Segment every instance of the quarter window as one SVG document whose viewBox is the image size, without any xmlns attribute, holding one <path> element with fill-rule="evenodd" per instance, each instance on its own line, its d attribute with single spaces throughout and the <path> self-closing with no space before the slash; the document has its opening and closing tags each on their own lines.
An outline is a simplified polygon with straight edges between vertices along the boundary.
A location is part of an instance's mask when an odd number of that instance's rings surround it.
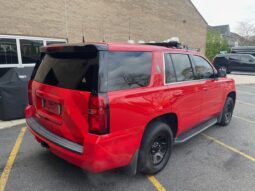
<svg viewBox="0 0 255 191">
<path fill-rule="evenodd" d="M 18 64 L 17 48 L 16 39 L 12 39 L 0 38 L 0 64 Z"/>
<path fill-rule="evenodd" d="M 214 72 L 212 66 L 203 58 L 199 56 L 193 56 L 195 67 L 195 68 L 197 75 L 198 79 L 205 79 L 212 78 L 214 76 Z"/>
<path fill-rule="evenodd" d="M 149 84 L 151 73 L 152 57 L 152 53 L 150 52 L 109 52 L 108 57 L 108 90 L 110 91 L 115 90 L 128 89 L 147 86 Z"/>
<path fill-rule="evenodd" d="M 171 54 L 166 54 L 164 55 L 165 63 L 165 83 L 169 83 L 176 82 L 176 76 L 173 65 L 170 55 Z"/>
<path fill-rule="evenodd" d="M 171 54 L 171 55 L 173 62 L 176 74 L 177 80 L 178 82 L 182 81 L 186 81 L 193 80 L 194 78 L 194 76 L 190 60 L 188 56 L 189 55 L 183 54 Z"/>
</svg>

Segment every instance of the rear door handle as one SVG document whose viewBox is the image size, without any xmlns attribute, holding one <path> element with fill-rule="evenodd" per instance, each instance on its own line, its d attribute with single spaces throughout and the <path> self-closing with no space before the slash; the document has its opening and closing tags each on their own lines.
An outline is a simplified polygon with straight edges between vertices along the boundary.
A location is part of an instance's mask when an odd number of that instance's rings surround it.
<svg viewBox="0 0 255 191">
<path fill-rule="evenodd" d="M 182 90 L 177 90 L 173 92 L 173 95 L 176 96 L 180 96 L 184 93 L 183 92 Z"/>
</svg>

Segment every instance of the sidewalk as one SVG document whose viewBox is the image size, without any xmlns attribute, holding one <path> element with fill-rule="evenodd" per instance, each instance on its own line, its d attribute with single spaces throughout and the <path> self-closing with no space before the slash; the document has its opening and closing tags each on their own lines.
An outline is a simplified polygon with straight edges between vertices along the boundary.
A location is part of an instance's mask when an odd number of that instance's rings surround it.
<svg viewBox="0 0 255 191">
<path fill-rule="evenodd" d="M 8 128 L 19 125 L 24 124 L 25 124 L 25 119 L 21 119 L 17 120 L 5 121 L 1 121 L 0 119 L 0 129 Z"/>
</svg>

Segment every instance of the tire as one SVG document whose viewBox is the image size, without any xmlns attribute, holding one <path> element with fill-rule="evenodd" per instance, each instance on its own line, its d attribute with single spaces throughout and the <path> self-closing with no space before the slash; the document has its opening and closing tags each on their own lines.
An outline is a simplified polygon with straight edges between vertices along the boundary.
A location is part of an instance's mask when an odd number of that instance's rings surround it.
<svg viewBox="0 0 255 191">
<path fill-rule="evenodd" d="M 234 107 L 234 102 L 233 98 L 229 97 L 228 97 L 224 105 L 224 107 L 221 113 L 220 120 L 218 123 L 219 125 L 226 126 L 229 124 L 232 118 L 233 111 Z"/>
<path fill-rule="evenodd" d="M 138 158 L 138 171 L 144 174 L 154 174 L 162 170 L 166 165 L 170 157 L 172 151 L 173 139 L 172 131 L 168 125 L 164 123 L 159 121 L 155 121 L 150 124 L 149 125 L 146 129 L 142 139 L 141 145 Z"/>
</svg>

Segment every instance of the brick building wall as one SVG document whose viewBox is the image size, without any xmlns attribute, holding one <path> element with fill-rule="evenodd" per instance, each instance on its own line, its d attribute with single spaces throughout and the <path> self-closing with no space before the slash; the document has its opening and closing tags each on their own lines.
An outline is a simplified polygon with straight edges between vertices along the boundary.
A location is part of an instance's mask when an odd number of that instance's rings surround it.
<svg viewBox="0 0 255 191">
<path fill-rule="evenodd" d="M 87 41 L 102 41 L 103 37 L 107 41 L 119 41 L 126 42 L 128 39 L 130 26 L 131 39 L 136 41 L 140 40 L 149 41 L 161 41 L 177 35 L 183 43 L 195 48 L 201 48 L 203 53 L 205 48 L 207 28 L 207 24 L 189 0 L 120 0 L 97 0 L 93 1 L 89 0 L 53 0 L 49 1 L 33 0 L 7 0 L 9 1 L 0 0 L 0 34 L 9 34 L 46 37 L 68 38 L 69 42 L 81 42 L 83 32 Z"/>
</svg>

